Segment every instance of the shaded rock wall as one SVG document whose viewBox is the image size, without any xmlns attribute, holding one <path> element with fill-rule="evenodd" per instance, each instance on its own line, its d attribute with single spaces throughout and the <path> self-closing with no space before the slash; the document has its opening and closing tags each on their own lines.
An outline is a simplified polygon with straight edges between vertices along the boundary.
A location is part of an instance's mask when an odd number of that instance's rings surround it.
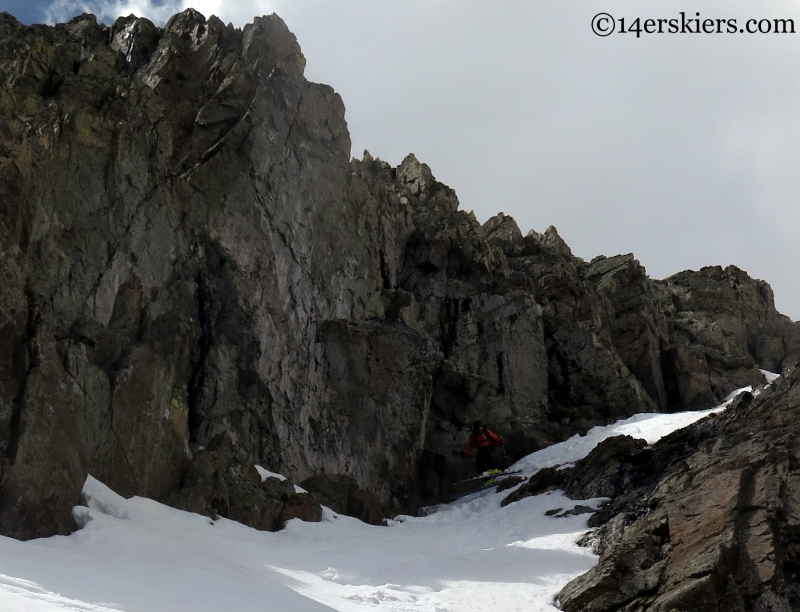
<svg viewBox="0 0 800 612">
<path fill-rule="evenodd" d="M 611 340 L 621 358 L 640 382 L 648 395 L 660 410 L 667 411 L 671 407 L 667 387 L 668 383 L 662 362 L 664 349 L 670 344 L 670 337 L 663 305 L 659 302 L 657 293 L 645 270 L 631 254 L 609 258 L 601 257 L 594 259 L 583 271 L 583 275 L 601 296 L 607 299 L 610 306 L 610 326 Z"/>
<path fill-rule="evenodd" d="M 674 402 L 688 406 L 705 406 L 731 390 L 731 386 L 738 387 L 759 382 L 758 367 L 778 373 L 800 358 L 800 327 L 776 311 L 771 287 L 763 281 L 752 279 L 743 271 L 733 266 L 724 269 L 717 266 L 705 268 L 698 272 L 683 272 L 654 284 L 662 296 L 663 310 L 667 318 L 671 344 L 667 367 L 675 374 L 669 390 Z"/>
<path fill-rule="evenodd" d="M 3 489 L 15 502 L 0 505 L 2 531 L 13 532 L 22 507 L 35 507 L 60 518 L 43 529 L 63 532 L 87 471 L 124 495 L 141 494 L 163 500 L 181 486 L 191 459 L 217 435 L 224 434 L 252 460 L 299 478 L 327 469 L 341 470 L 351 449 L 325 447 L 329 428 L 342 435 L 347 427 L 323 414 L 321 398 L 330 394 L 323 347 L 316 329 L 325 320 L 381 318 L 381 252 L 392 266 L 393 245 L 382 247 L 384 217 L 403 213 L 399 206 L 379 200 L 351 171 L 343 104 L 330 88 L 309 83 L 302 76 L 304 60 L 294 38 L 277 17 L 260 18 L 241 32 L 188 10 L 159 30 L 144 20 L 120 19 L 110 30 L 86 16 L 61 26 L 23 28 L 4 15 L 2 129 L 4 137 L 0 238 L 6 282 L 2 290 L 4 351 L 3 419 Z M 71 459 L 62 468 L 72 470 L 53 484 L 30 478 L 30 466 L 48 466 L 60 453 Z M 383 504 L 390 505 L 384 475 L 361 484 L 384 493 Z M 401 406 L 418 416 L 428 409 L 422 391 L 417 405 Z M 362 455 L 352 454 L 350 464 L 361 467 Z M 53 426 L 58 418 L 78 432 Z"/>
<path fill-rule="evenodd" d="M 249 465 L 259 464 L 285 474 L 336 507 L 371 521 L 445 497 L 452 481 L 470 473 L 471 461 L 460 457 L 472 419 L 484 419 L 505 438 L 512 459 L 597 424 L 639 412 L 706 404 L 759 375 L 755 366 L 774 368 L 798 351 L 798 328 L 775 312 L 767 286 L 737 271 L 688 273 L 658 283 L 630 256 L 582 262 L 553 229 L 523 236 L 513 219 L 500 215 L 481 225 L 413 154 L 395 168 L 368 155 L 352 161 L 343 103 L 332 88 L 307 82 L 298 42 L 277 16 L 264 17 L 239 30 L 188 9 L 159 29 L 145 19 L 121 18 L 109 29 L 85 14 L 65 25 L 27 27 L 0 13 L 0 405 L 0 532 L 22 538 L 67 532 L 74 527 L 70 513 L 88 472 L 124 495 L 140 494 L 210 514 L 219 513 L 272 529 L 300 503 L 286 492 L 248 482 Z M 255 508 L 265 495 L 276 503 L 268 513 Z"/>
</svg>

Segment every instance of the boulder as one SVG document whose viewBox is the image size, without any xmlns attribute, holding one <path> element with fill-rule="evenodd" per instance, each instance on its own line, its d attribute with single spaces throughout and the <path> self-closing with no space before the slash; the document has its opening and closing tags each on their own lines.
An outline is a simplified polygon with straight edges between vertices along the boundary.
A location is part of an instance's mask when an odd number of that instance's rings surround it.
<svg viewBox="0 0 800 612">
<path fill-rule="evenodd" d="M 180 509 L 205 515 L 212 518 L 223 517 L 238 521 L 260 530 L 277 531 L 293 518 L 314 522 L 321 521 L 323 508 L 307 493 L 299 493 L 290 481 L 271 476 L 263 480 L 253 465 L 248 464 L 246 455 L 236 449 L 230 438 L 223 433 L 212 440 L 209 446 L 198 452 L 183 480 L 181 488 L 168 498 L 170 504 Z"/>
<path fill-rule="evenodd" d="M 588 499 L 602 497 L 614 498 L 629 488 L 632 482 L 641 477 L 637 468 L 651 457 L 646 449 L 646 441 L 623 435 L 608 438 L 596 446 L 587 457 L 566 468 L 543 468 L 530 477 L 524 485 L 502 500 L 501 507 L 529 496 L 536 495 L 551 489 L 560 489 L 573 499 Z"/>
</svg>

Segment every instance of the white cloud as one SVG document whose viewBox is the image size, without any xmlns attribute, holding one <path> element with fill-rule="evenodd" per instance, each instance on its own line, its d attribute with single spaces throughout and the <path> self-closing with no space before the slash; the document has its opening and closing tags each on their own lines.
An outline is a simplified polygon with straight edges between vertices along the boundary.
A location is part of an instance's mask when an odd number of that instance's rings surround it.
<svg viewBox="0 0 800 612">
<path fill-rule="evenodd" d="M 142 17 L 146 17 L 158 25 L 163 25 L 172 15 L 188 8 L 193 8 L 205 16 L 216 15 L 226 22 L 231 22 L 240 27 L 249 22 L 257 15 L 268 14 L 274 12 L 273 2 L 266 0 L 248 0 L 226 3 L 219 0 L 173 0 L 157 3 L 150 0 L 114 0 L 110 2 L 103 0 L 55 0 L 46 11 L 46 19 L 48 23 L 64 22 L 83 12 L 92 13 L 102 22 L 111 23 L 118 17 L 132 14 Z"/>
<path fill-rule="evenodd" d="M 98 0 L 57 0 L 46 10 L 47 22 L 53 23 L 66 21 L 80 13 L 93 13 L 101 22 L 112 23 L 117 17 L 132 14 L 146 17 L 157 24 L 161 25 L 173 14 L 178 10 L 179 2 L 169 3 L 158 6 L 147 0 L 119 0 L 111 2 L 105 2 Z"/>
</svg>

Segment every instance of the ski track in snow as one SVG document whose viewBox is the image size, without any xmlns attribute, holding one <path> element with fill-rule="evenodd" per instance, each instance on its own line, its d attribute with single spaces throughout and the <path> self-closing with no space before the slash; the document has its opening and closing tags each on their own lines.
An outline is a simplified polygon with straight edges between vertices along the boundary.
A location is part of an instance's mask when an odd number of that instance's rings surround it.
<svg viewBox="0 0 800 612">
<path fill-rule="evenodd" d="M 559 490 L 527 498 L 501 509 L 500 502 L 509 492 L 487 490 L 430 509 L 424 517 L 399 516 L 386 527 L 375 527 L 325 509 L 322 524 L 293 520 L 279 533 L 260 532 L 226 519 L 215 520 L 174 509 L 145 498 L 124 499 L 90 476 L 83 489 L 87 506 L 77 506 L 73 512 L 81 528 L 75 534 L 23 542 L 0 536 L 0 611 L 7 612 L 315 612 L 335 610 L 343 612 L 468 612 L 495 611 L 555 612 L 553 597 L 567 582 L 591 568 L 598 558 L 574 542 L 587 530 L 588 515 L 547 517 L 547 510 L 572 508 L 579 503 L 597 509 L 605 500 L 569 500 Z M 527 476 L 544 467 L 567 466 L 586 456 L 602 439 L 623 434 L 645 439 L 649 444 L 730 404 L 735 393 L 723 405 L 711 410 L 670 414 L 640 414 L 533 453 L 511 466 Z M 278 475 L 261 468 L 262 478 Z M 769 383 L 776 375 L 764 372 Z"/>
</svg>

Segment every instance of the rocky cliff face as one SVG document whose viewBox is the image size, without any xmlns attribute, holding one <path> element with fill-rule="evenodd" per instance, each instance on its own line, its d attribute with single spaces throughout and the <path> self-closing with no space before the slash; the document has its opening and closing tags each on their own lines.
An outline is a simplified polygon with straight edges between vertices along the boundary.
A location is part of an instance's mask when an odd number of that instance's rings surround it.
<svg viewBox="0 0 800 612">
<path fill-rule="evenodd" d="M 122 18 L 108 28 L 87 15 L 54 27 L 26 27 L 0 13 L 0 255 L 0 532 L 22 538 L 69 532 L 83 479 L 89 472 L 123 495 L 144 495 L 195 511 L 234 517 L 271 530 L 289 516 L 315 517 L 308 500 L 279 485 L 252 478 L 254 463 L 285 474 L 337 509 L 377 523 L 382 517 L 440 499 L 471 464 L 456 453 L 466 445 L 468 423 L 481 418 L 507 439 L 510 456 L 520 456 L 592 426 L 635 413 L 711 405 L 742 384 L 762 381 L 758 367 L 777 370 L 799 355 L 800 330 L 775 311 L 769 287 L 738 270 L 711 268 L 652 282 L 632 255 L 584 261 L 574 256 L 554 228 L 523 236 L 513 219 L 500 215 L 481 225 L 413 154 L 395 168 L 368 155 L 352 161 L 343 103 L 333 90 L 303 78 L 304 59 L 294 37 L 274 14 L 238 30 L 188 9 L 159 29 L 145 19 Z"/>
<path fill-rule="evenodd" d="M 800 356 L 800 327 L 775 311 L 771 288 L 765 282 L 752 279 L 741 270 L 731 266 L 724 269 L 717 267 L 704 268 L 699 272 L 682 272 L 654 285 L 662 296 L 670 340 L 668 364 L 674 378 L 670 392 L 682 404 L 688 406 L 707 406 L 710 399 L 719 397 L 731 384 L 741 387 L 756 381 L 758 377 L 755 370 L 759 368 L 778 373 L 795 363 Z"/>
<path fill-rule="evenodd" d="M 599 492 L 615 500 L 591 520 L 595 526 L 603 526 L 589 540 L 602 555 L 597 566 L 565 587 L 558 597 L 565 612 L 638 611 L 667 612 L 790 612 L 800 609 L 800 578 L 797 574 L 800 509 L 798 428 L 800 423 L 800 371 L 796 370 L 758 395 L 744 394 L 721 416 L 672 434 L 649 449 L 618 439 L 608 441 L 616 453 L 597 448 L 572 475 L 559 475 L 559 483 L 579 498 L 600 484 Z"/>
</svg>

